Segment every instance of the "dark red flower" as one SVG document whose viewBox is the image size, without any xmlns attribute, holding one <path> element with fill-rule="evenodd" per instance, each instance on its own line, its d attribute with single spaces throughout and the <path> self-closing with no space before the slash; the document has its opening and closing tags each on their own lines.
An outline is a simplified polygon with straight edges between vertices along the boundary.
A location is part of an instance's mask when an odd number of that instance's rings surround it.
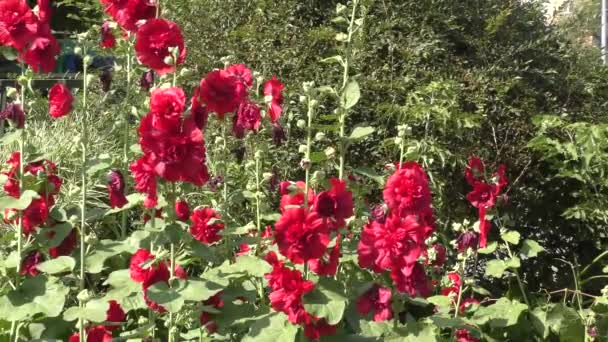
<svg viewBox="0 0 608 342">
<path fill-rule="evenodd" d="M 330 190 L 319 193 L 316 197 L 313 209 L 323 217 L 328 218 L 332 218 L 338 227 L 344 227 L 346 219 L 352 217 L 354 214 L 354 210 L 353 197 L 351 192 L 346 189 L 346 182 L 335 178 L 330 179 L 331 188 Z"/>
<path fill-rule="evenodd" d="M 469 185 L 474 186 L 479 182 L 484 182 L 484 177 L 485 167 L 483 161 L 478 157 L 473 156 L 469 159 L 468 164 L 465 171 L 465 177 Z"/>
<path fill-rule="evenodd" d="M 220 217 L 216 211 L 210 208 L 195 209 L 191 216 L 192 225 L 190 228 L 190 232 L 197 241 L 207 244 L 212 244 L 221 240 L 222 236 L 217 233 L 224 229 L 224 224 L 219 221 Z"/>
<path fill-rule="evenodd" d="M 446 287 L 441 290 L 442 295 L 447 296 L 451 296 L 455 297 L 456 296 L 460 293 L 461 279 L 460 275 L 456 272 L 452 272 L 447 275 L 449 282 L 449 286 Z"/>
<path fill-rule="evenodd" d="M 464 253 L 467 249 L 471 248 L 474 250 L 476 250 L 479 243 L 479 237 L 477 233 L 470 231 L 463 233 L 458 237 L 457 242 L 457 248 L 460 253 Z"/>
<path fill-rule="evenodd" d="M 248 255 L 251 250 L 251 246 L 249 244 L 245 243 L 241 243 L 240 245 L 239 243 L 239 249 L 236 254 L 236 256 L 241 256 Z"/>
<path fill-rule="evenodd" d="M 151 267 L 143 268 L 143 264 L 154 260 L 154 256 L 148 250 L 144 249 L 138 249 L 132 257 L 130 261 L 130 276 L 134 281 L 142 283 L 148 278 L 150 271 Z"/>
<path fill-rule="evenodd" d="M 232 74 L 225 70 L 215 70 L 207 74 L 205 78 L 201 80 L 200 87 L 200 97 L 202 102 L 206 104 L 208 111 L 215 112 L 222 121 L 225 114 L 236 111 L 240 103 L 244 100 L 247 95 L 247 86 Z"/>
<path fill-rule="evenodd" d="M 280 146 L 286 138 L 286 136 L 285 132 L 283 128 L 280 124 L 276 123 L 275 122 L 272 126 L 272 138 L 273 142 L 276 146 Z"/>
<path fill-rule="evenodd" d="M 304 205 L 305 199 L 304 193 L 306 185 L 305 182 L 300 181 L 296 182 L 285 181 L 280 183 L 280 189 L 281 199 L 280 204 L 281 212 L 291 208 L 299 207 Z M 315 202 L 315 196 L 313 191 L 310 187 L 308 190 L 308 203 L 309 207 L 313 207 Z"/>
<path fill-rule="evenodd" d="M 282 113 L 282 108 L 284 101 L 283 95 L 284 85 L 275 75 L 271 80 L 266 81 L 264 85 L 264 93 L 267 102 L 269 106 L 268 113 L 271 122 L 276 123 L 279 119 Z"/>
<path fill-rule="evenodd" d="M 205 129 L 208 122 L 208 112 L 207 108 L 201 105 L 200 100 L 200 91 L 198 87 L 194 90 L 194 94 L 191 100 L 191 115 L 197 127 L 201 130 Z"/>
<path fill-rule="evenodd" d="M 140 27 L 136 34 L 135 49 L 138 60 L 143 64 L 149 67 L 159 74 L 162 75 L 176 71 L 176 66 L 184 62 L 186 55 L 182 33 L 178 25 L 171 21 L 163 19 L 149 19 L 144 25 Z M 171 54 L 171 48 L 177 48 L 176 57 Z M 166 58 L 173 59 L 177 59 L 167 63 Z"/>
<path fill-rule="evenodd" d="M 390 275 L 397 288 L 400 293 L 407 293 L 413 297 L 419 296 L 423 297 L 427 297 L 431 295 L 433 290 L 431 281 L 427 277 L 424 268 L 421 264 L 417 263 L 412 267 L 408 266 L 392 270 Z"/>
<path fill-rule="evenodd" d="M 152 128 L 163 131 L 173 131 L 181 129 L 181 122 L 182 114 L 185 110 L 186 96 L 184 92 L 181 88 L 174 87 L 170 88 L 158 88 L 152 91 L 150 98 L 150 109 L 152 114 Z"/>
<path fill-rule="evenodd" d="M 313 322 L 306 324 L 304 328 L 304 336 L 312 340 L 318 340 L 323 336 L 327 336 L 334 335 L 338 328 L 334 325 L 329 325 L 325 319 L 312 320 Z"/>
<path fill-rule="evenodd" d="M 324 254 L 330 241 L 330 230 L 326 220 L 317 213 L 309 211 L 303 208 L 294 208 L 285 210 L 281 217 L 275 225 L 275 237 L 280 253 L 296 264 L 301 264 L 313 259 L 321 258 Z"/>
<path fill-rule="evenodd" d="M 72 229 L 63 241 L 57 246 L 49 249 L 49 253 L 52 258 L 56 258 L 60 256 L 69 256 L 73 252 L 76 247 L 77 243 L 78 234 L 76 229 Z"/>
<path fill-rule="evenodd" d="M 16 103 L 12 103 L 7 105 L 5 109 L 0 113 L 0 119 L 4 120 L 8 120 L 12 121 L 15 127 L 20 129 L 24 128 L 25 118 L 25 114 L 20 104 Z"/>
<path fill-rule="evenodd" d="M 428 183 L 428 178 L 425 172 L 421 166 L 414 162 L 406 162 L 399 166 L 393 175 L 388 178 L 383 194 L 384 199 L 390 210 L 395 213 L 403 217 L 410 214 L 417 214 L 421 211 L 429 207 L 431 203 L 431 195 Z"/>
<path fill-rule="evenodd" d="M 33 199 L 29 206 L 23 211 L 23 233 L 27 236 L 34 232 L 35 228 L 39 227 L 45 223 L 47 219 L 49 214 L 49 210 L 47 204 L 43 198 L 39 198 L 37 199 Z"/>
<path fill-rule="evenodd" d="M 116 39 L 113 33 L 112 32 L 109 21 L 104 21 L 104 22 L 101 28 L 101 40 L 100 47 L 106 49 L 111 49 L 115 47 L 116 45 Z"/>
<path fill-rule="evenodd" d="M 357 300 L 357 310 L 360 315 L 367 316 L 371 311 L 374 321 L 378 322 L 392 319 L 393 315 L 392 308 L 392 294 L 390 289 L 375 284 Z"/>
<path fill-rule="evenodd" d="M 445 247 L 440 244 L 436 244 L 431 247 L 432 251 L 427 253 L 427 264 L 431 265 L 429 266 L 439 267 L 443 266 L 445 264 L 447 256 L 447 252 Z M 434 258 L 431 260 L 428 259 L 432 259 L 428 256 L 428 254 L 432 252 L 434 254 Z"/>
<path fill-rule="evenodd" d="M 57 83 L 49 90 L 48 99 L 49 97 L 49 113 L 53 118 L 57 118 L 62 117 L 68 114 L 72 109 L 74 99 L 69 88 L 65 84 Z"/>
<path fill-rule="evenodd" d="M 114 300 L 109 300 L 109 307 L 106 313 L 106 321 L 116 323 L 124 322 L 126 319 L 126 315 L 124 311 L 118 302 Z M 106 328 L 111 331 L 119 328 L 119 325 L 107 325 Z"/>
<path fill-rule="evenodd" d="M 260 127 L 262 118 L 261 116 L 259 107 L 253 102 L 245 100 L 239 106 L 235 116 L 233 120 L 233 133 L 236 137 L 240 139 L 244 138 L 246 130 L 257 132 Z"/>
<path fill-rule="evenodd" d="M 146 155 L 141 158 L 130 165 L 130 170 L 135 180 L 135 187 L 138 192 L 144 193 L 147 195 L 143 205 L 148 208 L 154 208 L 157 204 L 157 186 L 156 175 L 154 170 L 155 164 L 153 156 L 149 155 Z"/>
<path fill-rule="evenodd" d="M 175 265 L 174 272 L 174 276 L 179 279 L 186 280 L 188 279 L 188 275 L 187 273 L 180 265 L 176 264 Z"/>
<path fill-rule="evenodd" d="M 199 318 L 200 325 L 206 329 L 209 334 L 213 334 L 218 331 L 218 326 L 216 322 L 212 320 L 212 316 L 210 313 L 202 311 Z"/>
<path fill-rule="evenodd" d="M 99 326 L 94 326 L 86 328 L 86 342 L 112 342 L 112 335 L 106 326 L 102 325 L 97 325 Z M 79 333 L 75 333 L 69 337 L 69 342 L 79 342 L 80 338 Z"/>
<path fill-rule="evenodd" d="M 100 77 L 101 86 L 103 91 L 106 92 L 110 91 L 111 86 L 113 77 L 112 74 L 112 70 L 107 68 L 101 72 Z"/>
<path fill-rule="evenodd" d="M 464 313 L 471 307 L 475 305 L 479 305 L 480 303 L 477 299 L 473 298 L 465 298 L 467 299 L 463 299 L 460 305 L 459 310 L 460 313 Z"/>
<path fill-rule="evenodd" d="M 483 248 L 487 247 L 487 240 L 491 227 L 491 222 L 487 220 L 486 219 L 486 209 L 485 207 L 481 207 L 480 209 L 479 207 L 479 248 Z"/>
<path fill-rule="evenodd" d="M 29 7 L 26 1 L 20 0 L 4 0 L 0 2 L 0 45 L 5 46 L 10 46 L 18 50 L 22 49 L 34 39 L 37 33 L 38 27 L 37 21 L 35 16 Z"/>
<path fill-rule="evenodd" d="M 175 211 L 177 219 L 181 221 L 187 221 L 190 216 L 190 209 L 187 202 L 183 200 L 179 200 L 175 202 Z"/>
<path fill-rule="evenodd" d="M 115 169 L 109 172 L 107 176 L 107 185 L 109 196 L 110 204 L 111 208 L 121 208 L 128 203 L 128 201 L 124 193 L 125 189 L 125 184 L 124 179 L 122 174 L 119 170 Z"/>
<path fill-rule="evenodd" d="M 499 194 L 504 188 L 508 183 L 508 180 L 506 176 L 506 165 L 502 164 L 498 166 L 497 170 L 493 175 L 496 181 L 497 189 L 497 194 Z"/>
<path fill-rule="evenodd" d="M 252 74 L 251 70 L 248 68 L 243 64 L 235 64 L 229 66 L 225 69 L 227 73 L 231 74 L 232 75 L 242 82 L 248 87 L 250 87 L 253 85 Z"/>
<path fill-rule="evenodd" d="M 139 23 L 145 20 L 151 19 L 156 16 L 156 7 L 153 1 L 147 0 L 100 0 L 100 1 L 104 7 L 105 12 L 112 16 L 117 23 L 124 29 L 131 32 L 137 31 Z"/>
<path fill-rule="evenodd" d="M 148 92 L 154 83 L 154 78 L 155 78 L 153 69 L 143 73 L 140 80 L 140 87 L 147 92 L 147 90 Z"/>
<path fill-rule="evenodd" d="M 329 255 L 324 255 L 323 257 L 316 259 L 312 259 L 308 261 L 308 265 L 311 271 L 319 275 L 326 276 L 333 276 L 336 274 L 341 254 L 340 239 L 339 234 L 336 239 L 336 243 L 334 247 L 330 251 Z"/>
<path fill-rule="evenodd" d="M 479 342 L 480 340 L 472 336 L 468 330 L 466 329 L 456 329 L 455 334 L 456 342 Z"/>
<path fill-rule="evenodd" d="M 37 268 L 37 265 L 41 263 L 44 259 L 43 254 L 37 251 L 33 251 L 24 258 L 21 265 L 19 274 L 23 276 L 25 275 L 36 276 L 40 273 Z"/>
<path fill-rule="evenodd" d="M 496 203 L 498 192 L 498 187 L 493 184 L 488 184 L 484 182 L 479 182 L 474 185 L 473 190 L 467 194 L 467 198 L 475 208 L 480 208 L 482 207 L 487 208 L 493 207 Z"/>
<path fill-rule="evenodd" d="M 58 41 L 52 35 L 48 34 L 49 35 L 41 35 L 36 37 L 25 49 L 20 51 L 19 59 L 31 67 L 33 71 L 38 73 L 42 72 L 49 73 L 55 69 L 56 65 L 56 57 L 61 51 Z"/>
<path fill-rule="evenodd" d="M 38 17 L 40 22 L 46 24 L 44 25 L 49 25 L 52 14 L 51 3 L 50 5 L 51 0 L 37 0 L 38 13 Z"/>
</svg>

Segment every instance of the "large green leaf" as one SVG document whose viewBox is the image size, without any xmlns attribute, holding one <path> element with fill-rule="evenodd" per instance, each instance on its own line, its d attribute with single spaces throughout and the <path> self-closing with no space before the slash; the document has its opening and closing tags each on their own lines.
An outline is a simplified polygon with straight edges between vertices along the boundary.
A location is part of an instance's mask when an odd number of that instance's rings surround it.
<svg viewBox="0 0 608 342">
<path fill-rule="evenodd" d="M 158 282 L 150 286 L 147 290 L 147 295 L 150 300 L 155 302 L 160 305 L 164 308 L 169 312 L 175 313 L 180 311 L 184 304 L 184 299 L 174 288 L 170 288 L 166 283 L 162 282 Z"/>
<path fill-rule="evenodd" d="M 487 262 L 486 266 L 485 275 L 488 276 L 496 278 L 501 278 L 504 272 L 508 267 L 504 261 L 502 260 L 491 260 Z"/>
<path fill-rule="evenodd" d="M 67 256 L 59 256 L 58 258 L 45 261 L 37 265 L 36 267 L 39 271 L 50 274 L 55 274 L 59 273 L 70 272 L 74 269 L 76 262 L 74 258 Z"/>
<path fill-rule="evenodd" d="M 538 254 L 544 251 L 544 248 L 534 240 L 527 239 L 523 241 L 522 246 L 520 252 L 522 255 L 528 258 L 536 257 Z"/>
<path fill-rule="evenodd" d="M 298 329 L 295 325 L 291 324 L 283 313 L 274 313 L 263 316 L 254 323 L 247 334 L 242 340 L 242 342 L 290 342 L 295 341 Z"/>
<path fill-rule="evenodd" d="M 195 301 L 199 302 L 208 299 L 222 290 L 225 287 L 211 281 L 192 279 L 187 280 L 179 280 L 177 290 L 178 294 L 185 300 L 190 301 Z"/>
<path fill-rule="evenodd" d="M 509 244 L 515 245 L 519 244 L 520 238 L 520 234 L 516 231 L 506 231 L 501 234 L 501 239 L 506 242 L 511 243 Z"/>
<path fill-rule="evenodd" d="M 361 97 L 360 88 L 356 81 L 352 81 L 348 83 L 344 91 L 341 102 L 341 106 L 345 109 L 349 109 L 356 105 Z"/>
<path fill-rule="evenodd" d="M 375 131 L 376 130 L 372 127 L 368 126 L 364 127 L 355 127 L 351 133 L 348 139 L 352 141 L 355 141 L 363 139 L 368 136 L 374 133 Z"/>
<path fill-rule="evenodd" d="M 437 327 L 433 325 L 416 322 L 406 323 L 405 327 L 398 328 L 395 335 L 388 336 L 384 338 L 384 342 L 434 342 L 441 341 L 439 333 Z"/>
<path fill-rule="evenodd" d="M 39 314 L 43 314 L 47 317 L 55 317 L 59 315 L 63 308 L 69 289 L 62 284 L 58 279 L 41 275 L 36 277 L 26 278 L 20 286 L 15 290 L 9 292 L 6 296 L 0 297 L 0 319 L 8 321 L 21 321 Z"/>
<path fill-rule="evenodd" d="M 516 301 L 511 301 L 505 298 L 501 298 L 493 304 L 485 307 L 481 305 L 475 312 L 472 318 L 473 321 L 481 325 L 488 324 L 493 328 L 502 328 L 515 325 L 523 312 L 527 310 L 528 306 Z"/>
<path fill-rule="evenodd" d="M 321 278 L 316 285 L 314 290 L 306 294 L 303 299 L 305 310 L 314 316 L 321 318 L 325 318 L 329 324 L 334 325 L 340 322 L 344 313 L 347 299 L 344 293 L 344 289 L 342 284 L 330 278 Z"/>
<path fill-rule="evenodd" d="M 92 253 L 86 256 L 85 263 L 87 272 L 94 274 L 100 273 L 106 260 L 114 256 L 124 252 L 130 249 L 128 245 L 120 241 L 108 240 L 101 240 L 96 244 Z"/>
<path fill-rule="evenodd" d="M 39 195 L 35 192 L 31 190 L 25 190 L 21 195 L 19 199 L 9 196 L 4 196 L 0 197 L 0 210 L 10 209 L 23 210 L 29 206 L 33 199 L 39 198 Z"/>
<path fill-rule="evenodd" d="M 74 321 L 80 318 L 97 323 L 105 321 L 107 315 L 107 311 L 109 307 L 109 301 L 97 299 L 87 302 L 84 308 L 77 306 L 71 307 L 65 310 L 63 314 L 63 318 L 67 321 Z"/>
</svg>

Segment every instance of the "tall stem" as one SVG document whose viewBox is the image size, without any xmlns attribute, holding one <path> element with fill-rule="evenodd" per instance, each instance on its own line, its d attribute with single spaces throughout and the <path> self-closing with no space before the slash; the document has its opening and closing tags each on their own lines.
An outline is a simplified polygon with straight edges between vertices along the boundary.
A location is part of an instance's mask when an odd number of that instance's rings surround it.
<svg viewBox="0 0 608 342">
<path fill-rule="evenodd" d="M 304 207 L 308 209 L 309 200 L 308 196 L 309 188 L 309 183 L 311 162 L 310 160 L 312 140 L 312 121 L 314 114 L 313 99 L 310 98 L 311 95 L 308 95 L 308 102 L 307 125 L 307 141 L 305 158 L 304 160 L 305 164 L 303 165 L 305 169 L 305 178 L 304 201 Z"/>
<path fill-rule="evenodd" d="M 227 183 L 228 177 L 228 166 L 227 157 L 228 153 L 227 146 L 227 127 L 228 123 L 224 120 L 222 120 L 222 139 L 223 143 L 222 152 L 223 158 L 222 162 L 224 167 L 223 173 L 224 173 L 222 182 L 223 184 L 223 194 L 224 208 L 227 212 L 228 207 L 228 203 L 227 199 L 228 193 Z"/>
<path fill-rule="evenodd" d="M 86 212 L 87 190 L 87 156 L 88 134 L 87 119 L 88 115 L 87 104 L 88 82 L 88 61 L 86 49 L 83 49 L 84 54 L 83 71 L 83 98 L 82 103 L 83 109 L 81 121 L 82 126 L 81 130 L 82 138 L 81 144 L 82 152 L 81 185 L 82 196 L 81 201 L 80 244 L 80 284 L 79 288 L 81 293 L 85 288 L 85 261 L 86 245 L 85 241 L 86 233 Z M 81 316 L 79 319 L 79 333 L 81 342 L 85 342 L 86 339 L 84 325 L 84 321 Z M 83 309 L 84 303 L 80 300 L 79 306 Z"/>
<path fill-rule="evenodd" d="M 527 296 L 525 292 L 525 289 L 518 270 L 514 270 L 515 275 L 523 298 L 525 302 L 528 307 L 530 306 Z M 513 255 L 509 247 L 509 243 L 505 243 L 506 248 L 508 252 L 509 257 L 513 259 Z"/>
<path fill-rule="evenodd" d="M 129 120 L 129 116 L 128 104 L 130 99 L 131 81 L 131 68 L 132 70 L 131 61 L 131 37 L 129 32 L 127 35 L 127 61 L 126 65 L 127 69 L 127 85 L 125 101 L 127 105 L 124 110 L 123 137 L 123 169 L 128 171 L 129 162 L 129 158 L 128 154 L 129 148 L 129 133 L 130 129 Z M 125 209 L 121 214 L 121 238 L 125 240 L 127 233 L 127 212 Z"/>
<path fill-rule="evenodd" d="M 460 283 L 459 288 L 457 300 L 456 304 L 454 317 L 457 318 L 459 313 L 460 305 L 462 297 L 463 287 L 463 283 L 465 279 L 466 264 L 467 260 L 467 256 L 466 252 L 465 252 L 463 261 L 460 269 L 459 270 Z"/>
</svg>

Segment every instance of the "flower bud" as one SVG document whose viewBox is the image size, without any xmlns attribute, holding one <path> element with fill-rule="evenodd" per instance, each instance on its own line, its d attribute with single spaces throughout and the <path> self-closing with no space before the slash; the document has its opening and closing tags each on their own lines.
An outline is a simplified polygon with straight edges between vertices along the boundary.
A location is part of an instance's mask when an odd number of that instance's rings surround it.
<svg viewBox="0 0 608 342">
<path fill-rule="evenodd" d="M 324 140 L 326 136 L 325 137 L 325 133 L 322 132 L 318 132 L 315 136 L 315 140 L 318 141 L 322 141 Z"/>
<path fill-rule="evenodd" d="M 89 301 L 90 299 L 90 295 L 87 289 L 85 289 L 78 293 L 77 298 L 79 301 L 85 303 Z"/>
<path fill-rule="evenodd" d="M 306 124 L 307 125 L 305 120 L 301 119 L 299 119 L 296 124 L 297 127 L 301 129 L 302 129 L 306 128 Z"/>
<path fill-rule="evenodd" d="M 307 101 L 307 97 L 303 95 L 302 94 L 299 98 L 300 103 L 305 103 Z M 272 100 L 272 97 L 271 98 Z"/>
<path fill-rule="evenodd" d="M 270 181 L 272 179 L 273 175 L 272 173 L 268 172 L 264 172 L 262 176 L 263 176 L 263 180 L 266 181 Z"/>
<path fill-rule="evenodd" d="M 82 49 L 82 48 L 78 46 L 79 47 L 75 47 L 74 50 L 74 54 L 79 55 L 81 55 L 83 50 Z"/>
<path fill-rule="evenodd" d="M 298 150 L 299 152 L 300 153 L 305 154 L 307 151 L 307 146 L 305 145 L 300 145 Z"/>
<path fill-rule="evenodd" d="M 401 144 L 403 141 L 404 140 L 400 137 L 396 137 L 394 140 L 395 145 L 401 145 Z"/>
<path fill-rule="evenodd" d="M 174 63 L 174 58 L 172 56 L 168 56 L 163 59 L 163 62 L 168 65 L 173 65 Z"/>
<path fill-rule="evenodd" d="M 306 158 L 305 158 L 301 160 L 300 164 L 301 168 L 305 170 L 310 168 L 311 164 L 311 160 Z"/>
<path fill-rule="evenodd" d="M 97 244 L 98 240 L 97 236 L 93 234 L 92 234 L 85 236 L 85 243 L 88 245 L 93 245 Z"/>
<path fill-rule="evenodd" d="M 87 65 L 91 64 L 92 58 L 90 55 L 87 55 L 83 57 L 83 64 Z"/>
<path fill-rule="evenodd" d="M 335 148 L 331 147 L 327 147 L 324 152 L 327 158 L 331 158 L 335 157 L 336 152 Z"/>
<path fill-rule="evenodd" d="M 185 200 L 177 200 L 175 203 L 175 213 L 178 220 L 183 221 L 187 221 L 190 216 L 190 210 L 188 204 Z"/>
<path fill-rule="evenodd" d="M 7 87 L 6 90 L 6 95 L 11 98 L 17 98 L 18 94 L 17 89 L 13 87 Z"/>
</svg>

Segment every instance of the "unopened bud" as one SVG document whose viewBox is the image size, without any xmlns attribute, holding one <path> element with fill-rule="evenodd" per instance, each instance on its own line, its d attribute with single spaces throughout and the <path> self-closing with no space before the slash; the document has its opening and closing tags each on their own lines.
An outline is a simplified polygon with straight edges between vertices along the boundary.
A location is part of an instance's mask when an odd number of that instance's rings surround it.
<svg viewBox="0 0 608 342">
<path fill-rule="evenodd" d="M 302 129 L 306 127 L 306 121 L 302 119 L 299 119 L 296 124 L 298 128 Z"/>
<path fill-rule="evenodd" d="M 83 50 L 82 49 L 81 47 L 75 47 L 74 50 L 74 54 L 79 55 L 81 55 Z"/>
<path fill-rule="evenodd" d="M 330 158 L 334 157 L 336 153 L 336 150 L 332 147 L 327 147 L 324 152 L 327 157 Z"/>
<path fill-rule="evenodd" d="M 85 289 L 78 293 L 77 298 L 79 301 L 84 303 L 89 301 L 90 299 L 90 295 L 87 289 Z"/>
<path fill-rule="evenodd" d="M 307 101 L 307 97 L 303 95 L 299 97 L 299 99 L 300 103 L 305 103 Z"/>
<path fill-rule="evenodd" d="M 300 145 L 299 148 L 298 152 L 303 154 L 307 152 L 307 146 L 305 145 Z"/>
<path fill-rule="evenodd" d="M 309 169 L 311 165 L 311 160 L 309 159 L 304 158 L 300 163 L 301 168 L 307 170 L 305 169 Z"/>
<path fill-rule="evenodd" d="M 315 136 L 315 140 L 318 141 L 323 141 L 325 138 L 325 133 L 321 132 L 318 132 Z"/>
<path fill-rule="evenodd" d="M 16 98 L 18 95 L 17 89 L 13 87 L 7 87 L 6 90 L 6 95 L 11 98 Z"/>
</svg>

